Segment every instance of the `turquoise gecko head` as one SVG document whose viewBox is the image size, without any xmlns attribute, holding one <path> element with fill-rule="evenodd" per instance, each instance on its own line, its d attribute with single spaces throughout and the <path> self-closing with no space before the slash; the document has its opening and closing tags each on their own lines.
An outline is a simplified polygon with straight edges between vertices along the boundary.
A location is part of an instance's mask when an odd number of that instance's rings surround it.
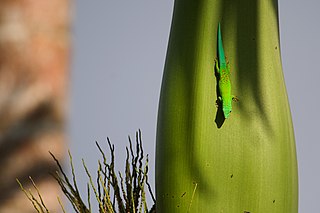
<svg viewBox="0 0 320 213">
<path fill-rule="evenodd" d="M 231 103 L 223 103 L 222 106 L 222 108 L 225 119 L 229 118 L 230 114 L 232 110 L 232 106 Z"/>
</svg>

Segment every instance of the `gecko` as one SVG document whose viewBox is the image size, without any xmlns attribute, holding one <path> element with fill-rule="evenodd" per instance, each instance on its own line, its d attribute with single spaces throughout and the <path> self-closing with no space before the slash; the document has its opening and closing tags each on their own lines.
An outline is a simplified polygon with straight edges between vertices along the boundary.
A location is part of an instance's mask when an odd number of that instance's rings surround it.
<svg viewBox="0 0 320 213">
<path fill-rule="evenodd" d="M 218 74 L 218 83 L 219 95 L 219 99 L 222 103 L 222 109 L 225 119 L 229 118 L 230 114 L 232 110 L 232 101 L 236 101 L 238 100 L 235 96 L 231 95 L 231 90 L 230 71 L 230 67 L 229 62 L 226 61 L 226 59 L 223 47 L 221 32 L 220 23 L 218 25 L 218 59 L 219 60 L 215 59 L 215 64 L 216 70 Z"/>
</svg>

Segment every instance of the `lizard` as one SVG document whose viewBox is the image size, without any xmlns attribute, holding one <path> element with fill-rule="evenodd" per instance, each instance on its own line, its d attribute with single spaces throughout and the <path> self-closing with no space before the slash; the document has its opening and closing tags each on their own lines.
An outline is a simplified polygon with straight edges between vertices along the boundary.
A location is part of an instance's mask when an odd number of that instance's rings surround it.
<svg viewBox="0 0 320 213">
<path fill-rule="evenodd" d="M 231 90 L 230 71 L 230 67 L 229 62 L 226 61 L 226 57 L 224 52 L 222 40 L 220 22 L 218 25 L 218 40 L 217 44 L 218 48 L 218 59 L 219 60 L 215 59 L 215 67 L 218 74 L 218 79 L 219 99 L 222 103 L 222 109 L 225 119 L 229 118 L 230 114 L 232 110 L 232 101 L 237 101 L 238 99 L 234 96 L 231 95 Z"/>
</svg>

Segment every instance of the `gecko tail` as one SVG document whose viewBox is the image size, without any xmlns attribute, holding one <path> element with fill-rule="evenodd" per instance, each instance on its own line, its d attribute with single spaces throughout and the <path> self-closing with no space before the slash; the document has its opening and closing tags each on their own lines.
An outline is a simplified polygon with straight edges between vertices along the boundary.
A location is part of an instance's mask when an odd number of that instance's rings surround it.
<svg viewBox="0 0 320 213">
<path fill-rule="evenodd" d="M 218 49 L 218 53 L 219 65 L 222 66 L 226 66 L 225 52 L 224 54 L 224 52 L 222 39 L 221 30 L 220 21 L 218 24 L 218 37 L 217 35 L 218 39 L 217 38 L 218 42 L 218 45 L 217 43 Z"/>
</svg>

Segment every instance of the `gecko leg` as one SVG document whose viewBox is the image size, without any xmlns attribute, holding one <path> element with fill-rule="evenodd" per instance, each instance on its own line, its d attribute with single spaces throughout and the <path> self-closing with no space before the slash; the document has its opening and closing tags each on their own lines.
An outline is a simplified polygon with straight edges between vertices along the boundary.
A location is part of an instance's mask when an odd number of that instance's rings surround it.
<svg viewBox="0 0 320 213">
<path fill-rule="evenodd" d="M 217 72 L 219 73 L 220 68 L 219 70 L 218 60 L 217 59 L 213 60 L 215 61 L 215 67 Z"/>
<path fill-rule="evenodd" d="M 219 105 L 222 103 L 222 99 L 219 95 L 218 99 L 217 99 L 215 104 L 218 109 Z"/>
<path fill-rule="evenodd" d="M 215 103 L 216 108 L 220 107 L 219 106 L 219 101 L 217 99 Z"/>
<path fill-rule="evenodd" d="M 235 96 L 232 96 L 232 101 L 237 102 L 240 100 Z"/>
</svg>

